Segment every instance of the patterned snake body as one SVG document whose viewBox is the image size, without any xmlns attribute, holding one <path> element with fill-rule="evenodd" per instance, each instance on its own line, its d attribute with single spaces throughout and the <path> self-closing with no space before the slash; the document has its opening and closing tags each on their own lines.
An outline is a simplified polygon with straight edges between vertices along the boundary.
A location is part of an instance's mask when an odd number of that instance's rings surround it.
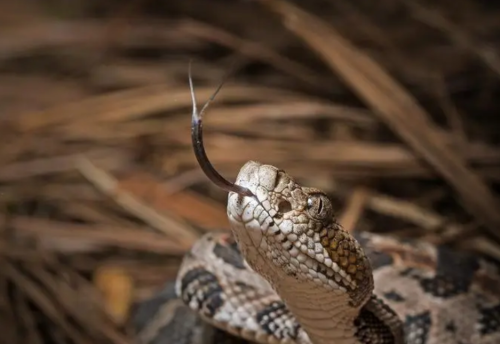
<svg viewBox="0 0 500 344">
<path fill-rule="evenodd" d="M 333 221 L 333 209 L 328 197 L 319 190 L 300 186 L 286 173 L 272 166 L 249 161 L 240 171 L 236 184 L 250 190 L 253 197 L 233 192 L 229 193 L 227 210 L 233 234 L 207 234 L 201 238 L 183 260 L 175 286 L 169 285 L 164 292 L 138 307 L 135 318 L 140 341 L 145 344 L 190 343 L 244 343 L 243 339 L 263 344 L 441 344 L 500 344 L 500 266 L 496 262 L 416 241 L 404 241 L 368 233 L 347 233 Z"/>
</svg>

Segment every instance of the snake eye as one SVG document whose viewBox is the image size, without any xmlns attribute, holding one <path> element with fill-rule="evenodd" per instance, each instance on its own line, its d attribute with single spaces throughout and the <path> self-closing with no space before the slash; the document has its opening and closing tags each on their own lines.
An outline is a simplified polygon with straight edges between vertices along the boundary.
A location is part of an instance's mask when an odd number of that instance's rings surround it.
<svg viewBox="0 0 500 344">
<path fill-rule="evenodd" d="M 333 215 L 333 207 L 330 200 L 325 194 L 319 193 L 314 193 L 309 195 L 307 202 L 307 210 L 310 216 L 317 220 L 322 221 L 327 221 L 332 219 Z"/>
</svg>

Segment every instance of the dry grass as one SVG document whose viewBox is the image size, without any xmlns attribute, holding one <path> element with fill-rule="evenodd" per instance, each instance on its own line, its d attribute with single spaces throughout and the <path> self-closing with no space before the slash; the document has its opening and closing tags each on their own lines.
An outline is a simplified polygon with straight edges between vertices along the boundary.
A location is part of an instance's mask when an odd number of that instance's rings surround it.
<svg viewBox="0 0 500 344">
<path fill-rule="evenodd" d="M 193 58 L 197 99 L 207 99 L 235 60 L 234 71 L 209 112 L 205 126 L 207 151 L 217 168 L 231 180 L 245 160 L 258 160 L 281 167 L 306 184 L 329 191 L 336 203 L 339 219 L 346 228 L 390 233 L 483 253 L 500 259 L 500 226 L 498 192 L 500 169 L 498 103 L 500 64 L 496 47 L 499 35 L 498 10 L 465 0 L 429 4 L 415 0 L 358 1 L 350 2 L 315 0 L 296 7 L 290 0 L 218 1 L 187 0 L 164 2 L 135 0 L 126 2 L 46 2 L 37 9 L 33 2 L 13 1 L 0 5 L 1 20 L 8 24 L 0 27 L 0 136 L 3 144 L 0 149 L 0 265 L 0 321 L 6 329 L 2 343 L 134 343 L 129 321 L 132 304 L 153 294 L 166 280 L 174 278 L 181 256 L 204 231 L 229 230 L 224 209 L 225 194 L 208 183 L 196 164 L 190 145 L 190 98 L 187 80 L 188 61 Z"/>
</svg>

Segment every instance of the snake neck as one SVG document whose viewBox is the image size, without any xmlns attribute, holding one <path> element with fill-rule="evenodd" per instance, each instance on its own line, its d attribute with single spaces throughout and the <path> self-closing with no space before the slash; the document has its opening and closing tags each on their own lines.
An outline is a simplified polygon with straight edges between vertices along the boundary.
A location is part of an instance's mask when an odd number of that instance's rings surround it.
<svg viewBox="0 0 500 344">
<path fill-rule="evenodd" d="M 360 302 L 353 304 L 350 294 L 325 288 L 312 281 L 303 281 L 298 282 L 293 274 L 289 274 L 264 258 L 262 254 L 247 245 L 243 245 L 241 249 L 249 266 L 267 280 L 296 318 L 309 338 L 309 342 L 313 344 L 403 344 L 403 328 L 402 323 L 396 313 L 380 299 L 369 291 L 366 297 L 356 299 Z M 241 229 L 234 232 L 244 242 L 252 239 L 246 237 L 251 234 Z M 238 222 L 233 222 L 233 230 L 242 225 Z"/>
<path fill-rule="evenodd" d="M 337 296 L 332 297 L 331 293 L 326 293 L 318 288 L 296 289 L 286 288 L 275 287 L 281 295 L 287 306 L 295 316 L 309 337 L 311 344 L 371 344 L 375 343 L 382 344 L 404 344 L 403 324 L 397 314 L 377 296 L 372 295 L 366 303 L 358 308 L 350 307 Z"/>
<path fill-rule="evenodd" d="M 280 295 L 287 306 L 297 319 L 313 344 L 363 344 L 356 338 L 356 329 L 353 325 L 359 314 L 359 310 L 349 306 L 347 300 L 341 299 L 345 296 L 332 295 L 332 291 L 326 291 L 313 284 L 308 285 L 302 284 L 298 285 L 286 279 L 272 285 Z"/>
</svg>

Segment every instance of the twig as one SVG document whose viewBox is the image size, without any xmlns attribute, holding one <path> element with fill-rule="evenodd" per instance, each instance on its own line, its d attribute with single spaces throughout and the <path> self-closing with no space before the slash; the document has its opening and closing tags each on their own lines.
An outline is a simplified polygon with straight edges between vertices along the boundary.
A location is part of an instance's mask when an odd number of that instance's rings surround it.
<svg viewBox="0 0 500 344">
<path fill-rule="evenodd" d="M 464 48 L 472 54 L 476 55 L 481 61 L 500 77 L 500 58 L 492 46 L 487 46 L 483 44 L 474 42 L 474 38 L 465 32 L 457 25 L 448 20 L 436 10 L 432 10 L 425 7 L 414 0 L 401 0 L 413 13 L 416 18 L 427 25 L 443 32 L 457 45 Z"/>
<path fill-rule="evenodd" d="M 462 117 L 459 111 L 448 94 L 446 90 L 446 85 L 443 80 L 442 76 L 439 76 L 436 84 L 436 92 L 442 105 L 443 111 L 447 116 L 454 140 L 456 142 L 457 146 L 462 147 L 467 145 L 467 136 Z"/>
<path fill-rule="evenodd" d="M 56 157 L 35 159 L 35 160 L 24 162 L 17 162 L 0 168 L 0 181 L 5 182 L 10 182 L 22 179 L 26 179 L 44 175 L 72 171 L 74 171 L 74 162 L 82 153 Z M 84 153 L 110 169 L 114 170 L 118 167 L 122 167 L 127 160 L 126 156 L 117 150 L 104 149 L 100 149 Z"/>
<path fill-rule="evenodd" d="M 198 168 L 194 168 L 194 169 L 184 172 L 177 176 L 170 178 L 166 182 L 162 184 L 166 192 L 171 195 L 180 192 L 196 183 L 200 182 L 200 181 L 204 180 L 204 175 L 202 171 Z"/>
<path fill-rule="evenodd" d="M 178 243 L 185 249 L 189 249 L 197 238 L 198 236 L 188 225 L 183 223 L 180 219 L 176 219 L 172 216 L 164 216 L 137 199 L 132 195 L 119 188 L 117 180 L 103 170 L 98 168 L 86 158 L 82 157 L 76 161 L 77 168 L 85 178 L 86 178 L 98 189 L 113 200 L 119 205 L 132 214 L 136 216 L 161 232 L 165 233 L 170 238 Z"/>
<path fill-rule="evenodd" d="M 175 255 L 181 255 L 185 253 L 185 249 L 177 244 L 172 242 L 167 238 L 155 232 L 148 231 L 147 228 L 138 226 L 134 229 L 125 228 L 108 225 L 84 225 L 47 220 L 35 218 L 28 218 L 19 216 L 11 220 L 10 224 L 16 231 L 18 235 L 27 235 L 39 238 L 43 244 L 43 239 L 49 239 L 54 240 L 53 247 L 57 243 L 57 239 L 62 240 L 72 241 L 76 244 L 83 246 L 104 246 L 119 247 L 131 250 L 137 250 Z"/>
<path fill-rule="evenodd" d="M 141 118 L 153 113 L 181 108 L 190 106 L 191 98 L 189 90 L 181 88 L 174 88 L 170 85 L 159 84 L 161 85 L 146 86 L 93 97 L 53 107 L 42 111 L 29 113 L 21 117 L 17 123 L 18 130 L 22 133 L 62 124 L 68 125 L 67 130 L 81 131 L 82 124 L 88 127 L 89 123 L 94 126 L 104 123 L 110 123 Z M 219 101 L 225 101 L 229 100 L 236 101 L 265 100 L 272 101 L 288 99 L 292 99 L 297 96 L 303 98 L 299 93 L 272 88 L 234 85 L 226 90 L 220 97 Z M 214 88 L 210 87 L 200 87 L 197 91 L 200 97 L 207 98 L 212 94 Z"/>
<path fill-rule="evenodd" d="M 462 246 L 469 250 L 472 249 L 482 252 L 500 261 L 500 247 L 492 242 L 488 239 L 484 237 L 478 237 L 473 239 L 465 241 Z"/>
<path fill-rule="evenodd" d="M 433 166 L 458 193 L 466 209 L 486 226 L 491 234 L 500 239 L 500 211 L 500 203 L 483 179 L 470 169 L 461 155 L 448 147 L 425 111 L 408 92 L 391 77 L 381 66 L 342 37 L 327 23 L 290 3 L 280 0 L 261 0 L 262 3 L 281 16 L 287 28 L 303 39 L 328 63 L 329 67 L 343 78 L 352 88 L 379 116 L 397 134 L 421 157 Z M 322 38 L 328 37 L 327 42 Z"/>
<path fill-rule="evenodd" d="M 14 302 L 19 316 L 18 317 L 19 321 L 24 324 L 23 332 L 26 333 L 27 331 L 26 342 L 34 344 L 43 344 L 43 340 L 37 327 L 37 324 L 32 311 L 28 307 L 26 298 L 18 290 L 14 293 L 13 302 Z"/>
<path fill-rule="evenodd" d="M 448 219 L 437 214 L 427 209 L 420 207 L 413 203 L 378 193 L 363 188 L 363 193 L 357 197 L 365 196 L 364 207 L 381 214 L 401 219 L 412 223 L 424 229 L 427 233 L 442 230 L 448 232 L 447 239 L 451 236 L 456 236 L 465 230 L 462 225 L 451 223 Z M 335 183 L 330 186 L 331 191 L 347 198 L 353 197 L 346 189 Z"/>
<path fill-rule="evenodd" d="M 59 309 L 56 308 L 51 299 L 46 296 L 34 282 L 25 275 L 20 272 L 10 263 L 5 263 L 4 267 L 4 271 L 8 277 L 21 290 L 36 304 L 41 308 L 50 319 L 60 326 L 61 329 L 73 340 L 78 344 L 88 344 L 88 342 L 75 326 L 71 325 L 65 318 L 64 314 L 61 313 Z"/>
<path fill-rule="evenodd" d="M 147 173 L 134 173 L 129 177 L 121 178 L 119 182 L 119 188 L 133 195 L 138 199 L 161 214 L 164 210 L 168 213 L 173 213 L 204 231 L 217 231 L 229 229 L 227 216 L 223 206 L 219 203 L 194 191 L 188 190 L 172 194 L 171 190 L 162 188 L 163 181 L 151 174 Z M 193 159 L 192 152 L 189 157 Z"/>
<path fill-rule="evenodd" d="M 357 187 L 348 198 L 346 207 L 341 216 L 340 217 L 339 222 L 344 229 L 349 232 L 354 231 L 355 227 L 363 213 L 365 207 L 369 198 L 369 193 L 366 189 L 362 187 Z"/>
<path fill-rule="evenodd" d="M 233 49 L 242 55 L 247 56 L 253 59 L 268 63 L 278 69 L 316 88 L 320 85 L 326 85 L 328 82 L 325 78 L 309 68 L 286 57 L 281 55 L 272 49 L 261 44 L 248 41 L 205 23 L 190 20 L 183 23 L 180 27 L 182 31 L 199 38 L 205 39 Z"/>
</svg>

